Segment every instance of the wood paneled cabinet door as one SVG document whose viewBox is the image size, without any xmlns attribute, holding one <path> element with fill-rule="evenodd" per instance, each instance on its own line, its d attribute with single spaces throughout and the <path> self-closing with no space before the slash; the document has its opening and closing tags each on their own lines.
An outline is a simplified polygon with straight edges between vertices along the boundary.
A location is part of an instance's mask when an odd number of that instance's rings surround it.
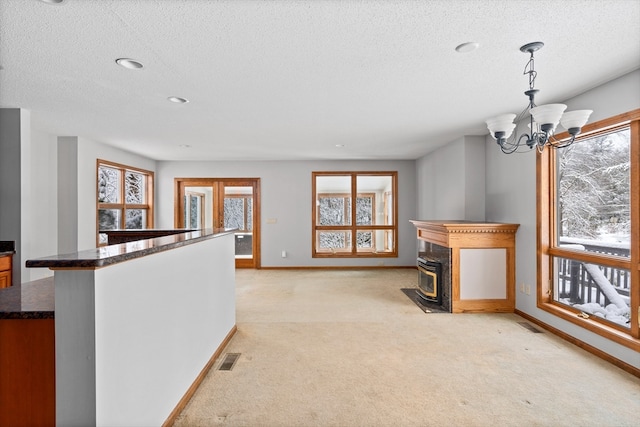
<svg viewBox="0 0 640 427">
<path fill-rule="evenodd" d="M 0 257 L 0 288 L 4 288 L 12 286 L 12 255 L 7 256 Z"/>
</svg>

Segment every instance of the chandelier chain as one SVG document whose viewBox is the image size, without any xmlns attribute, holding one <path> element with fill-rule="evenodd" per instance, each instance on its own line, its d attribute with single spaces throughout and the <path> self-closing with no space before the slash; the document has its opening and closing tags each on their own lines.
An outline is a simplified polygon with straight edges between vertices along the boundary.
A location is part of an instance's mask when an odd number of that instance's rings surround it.
<svg viewBox="0 0 640 427">
<path fill-rule="evenodd" d="M 534 90 L 535 86 L 535 80 L 537 76 L 537 72 L 535 71 L 534 62 L 534 56 L 532 51 L 530 59 L 526 65 L 523 74 L 529 74 L 529 88 L 530 90 Z"/>
</svg>

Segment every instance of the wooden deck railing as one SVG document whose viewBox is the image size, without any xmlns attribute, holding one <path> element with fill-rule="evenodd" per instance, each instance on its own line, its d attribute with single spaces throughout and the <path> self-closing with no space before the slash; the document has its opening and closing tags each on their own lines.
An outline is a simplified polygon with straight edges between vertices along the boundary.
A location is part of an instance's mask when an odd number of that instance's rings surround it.
<svg viewBox="0 0 640 427">
<path fill-rule="evenodd" d="M 607 306 L 610 302 L 606 297 L 594 280 L 586 270 L 582 262 L 563 258 L 558 258 L 558 274 L 559 298 L 566 298 L 572 303 L 581 304 L 594 302 L 603 306 Z M 630 293 L 630 270 L 614 268 L 605 266 L 599 266 L 605 276 L 621 296 L 629 297 Z M 628 257 L 630 253 L 629 248 L 624 248 L 601 245 L 595 245 L 580 243 L 584 247 L 586 251 Z"/>
</svg>

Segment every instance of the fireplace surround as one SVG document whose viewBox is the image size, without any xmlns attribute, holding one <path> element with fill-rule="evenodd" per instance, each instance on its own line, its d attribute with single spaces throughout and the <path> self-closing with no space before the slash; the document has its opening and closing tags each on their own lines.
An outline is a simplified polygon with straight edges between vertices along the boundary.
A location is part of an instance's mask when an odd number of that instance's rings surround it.
<svg viewBox="0 0 640 427">
<path fill-rule="evenodd" d="M 515 308 L 515 234 L 520 224 L 511 224 L 454 220 L 450 221 L 432 220 L 410 220 L 417 229 L 418 247 L 418 257 L 440 263 L 442 267 L 441 281 L 442 309 L 455 313 L 472 312 L 513 312 Z"/>
</svg>

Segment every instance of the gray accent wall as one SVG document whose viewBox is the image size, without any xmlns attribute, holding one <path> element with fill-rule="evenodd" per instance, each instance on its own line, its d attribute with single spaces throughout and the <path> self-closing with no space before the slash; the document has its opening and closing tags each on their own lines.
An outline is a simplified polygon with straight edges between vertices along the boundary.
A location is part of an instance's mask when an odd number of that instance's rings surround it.
<svg viewBox="0 0 640 427">
<path fill-rule="evenodd" d="M 30 112 L 20 109 L 0 109 L 0 240 L 14 241 L 16 253 L 13 257 L 13 283 L 20 283 L 25 272 L 22 267 L 26 254 L 26 248 L 30 240 L 30 228 L 27 220 L 30 210 L 30 198 L 22 195 L 29 193 L 31 177 L 30 161 L 31 145 Z"/>
<path fill-rule="evenodd" d="M 261 263 L 263 267 L 330 266 L 415 266 L 416 248 L 415 227 L 408 221 L 416 217 L 416 187 L 415 160 L 381 161 L 355 161 L 293 161 L 197 162 L 162 161 L 158 163 L 157 184 L 157 227 L 174 227 L 174 179 L 190 177 L 229 178 L 247 177 L 260 178 L 261 192 Z M 312 222 L 312 171 L 398 171 L 398 221 L 399 245 L 397 258 L 343 258 L 337 259 L 311 258 Z M 287 252 L 287 258 L 281 258 L 282 250 Z M 275 219 L 277 223 L 267 223 L 266 219 Z"/>
</svg>

